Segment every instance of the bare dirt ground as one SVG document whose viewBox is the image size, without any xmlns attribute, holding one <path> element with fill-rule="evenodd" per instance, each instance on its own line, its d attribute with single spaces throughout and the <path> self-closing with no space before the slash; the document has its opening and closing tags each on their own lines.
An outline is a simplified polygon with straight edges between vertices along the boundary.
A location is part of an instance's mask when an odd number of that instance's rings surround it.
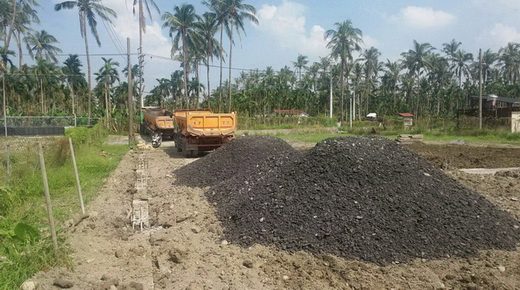
<svg viewBox="0 0 520 290">
<path fill-rule="evenodd" d="M 172 185 L 175 177 L 172 171 L 194 160 L 185 158 L 172 147 L 172 142 L 164 142 L 161 148 L 128 153 L 119 166 L 108 179 L 98 198 L 87 207 L 88 217 L 82 219 L 78 218 L 64 226 L 67 232 L 68 242 L 73 253 L 74 265 L 71 269 L 54 269 L 40 273 L 31 280 L 37 284 L 36 289 L 134 289 L 520 289 L 520 247 L 515 251 L 482 251 L 478 256 L 466 259 L 414 260 L 405 264 L 392 264 L 384 267 L 355 260 L 349 260 L 329 255 L 315 255 L 304 252 L 290 254 L 274 248 L 257 245 L 249 248 L 241 248 L 223 239 L 221 225 L 217 218 L 213 207 L 205 198 L 203 189 Z M 455 170 L 446 172 L 469 187 L 475 190 L 520 220 L 520 178 L 513 172 L 503 176 L 487 175 L 471 175 Z M 520 149 L 515 153 L 492 150 L 493 154 L 468 146 L 458 146 L 456 155 L 473 156 L 470 163 L 476 167 L 493 166 L 486 160 L 497 158 L 496 167 L 507 167 L 504 160 L 511 159 L 511 163 L 520 166 Z M 469 158 L 451 158 L 452 146 L 442 146 L 434 150 L 427 146 L 415 145 L 411 148 L 430 160 L 436 155 L 440 167 L 447 159 L 451 168 L 465 168 L 468 163 L 458 162 Z M 133 200 L 148 196 L 151 228 L 143 230 L 133 229 L 129 219 Z M 138 154 L 144 154 L 148 161 L 148 186 L 146 190 L 136 188 L 140 171 L 137 170 L 142 159 Z"/>
</svg>

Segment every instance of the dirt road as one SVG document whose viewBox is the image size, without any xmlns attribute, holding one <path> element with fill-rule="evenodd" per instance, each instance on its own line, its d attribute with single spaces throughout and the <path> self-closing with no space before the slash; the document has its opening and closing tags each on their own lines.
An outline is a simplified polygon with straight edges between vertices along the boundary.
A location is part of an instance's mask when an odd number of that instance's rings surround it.
<svg viewBox="0 0 520 290">
<path fill-rule="evenodd" d="M 315 255 L 304 252 L 290 254 L 274 248 L 257 245 L 246 249 L 232 244 L 223 238 L 221 225 L 216 216 L 214 207 L 205 198 L 204 189 L 173 185 L 174 170 L 194 160 L 185 158 L 173 148 L 171 142 L 164 142 L 159 149 L 129 152 L 119 166 L 108 179 L 98 198 L 86 208 L 90 216 L 80 221 L 68 222 L 68 242 L 74 254 L 74 269 L 55 269 L 39 274 L 32 279 L 39 289 L 287 289 L 520 289 L 520 247 L 515 251 L 482 251 L 478 256 L 465 259 L 414 260 L 408 263 L 383 266 L 326 255 Z M 448 173 L 470 188 L 474 189 L 503 209 L 520 219 L 520 179 L 514 174 L 480 176 L 454 171 Z M 151 229 L 132 228 L 130 221 L 133 200 L 148 198 Z M 459 149 L 475 154 L 475 148 Z M 146 182 L 138 178 L 143 174 L 149 176 Z M 453 161 L 450 167 L 457 168 Z M 147 184 L 146 189 L 142 189 L 143 183 Z"/>
</svg>

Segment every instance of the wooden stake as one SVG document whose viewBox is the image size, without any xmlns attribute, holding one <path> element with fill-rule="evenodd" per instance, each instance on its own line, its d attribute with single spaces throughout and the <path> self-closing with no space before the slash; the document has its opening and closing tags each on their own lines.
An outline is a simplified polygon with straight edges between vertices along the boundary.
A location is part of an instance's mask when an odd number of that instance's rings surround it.
<svg viewBox="0 0 520 290">
<path fill-rule="evenodd" d="M 79 176 L 78 172 L 77 167 L 72 139 L 69 136 L 69 139 L 68 137 L 71 155 L 75 176 L 77 188 L 81 209 L 83 215 L 85 214 L 85 210 L 83 198 L 82 193 Z"/>
<path fill-rule="evenodd" d="M 45 197 L 48 215 L 50 230 L 55 251 L 57 251 L 58 247 L 56 234 L 54 221 L 51 202 L 47 177 L 43 152 L 42 145 L 40 141 L 38 144 L 38 150 L 39 160 L 44 188 Z"/>
</svg>

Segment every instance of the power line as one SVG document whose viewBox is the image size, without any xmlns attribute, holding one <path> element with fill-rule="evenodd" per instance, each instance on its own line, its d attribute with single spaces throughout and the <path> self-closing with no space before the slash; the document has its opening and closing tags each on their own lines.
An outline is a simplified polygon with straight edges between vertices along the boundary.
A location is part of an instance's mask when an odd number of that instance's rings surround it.
<svg viewBox="0 0 520 290">
<path fill-rule="evenodd" d="M 245 71 L 249 72 L 253 71 L 263 72 L 267 71 L 263 69 L 251 68 L 243 68 L 233 67 L 230 69 L 237 71 Z M 156 58 L 167 60 L 174 62 L 177 60 L 172 59 L 169 57 L 159 56 L 161 55 L 149 54 L 148 53 L 144 55 L 147 55 L 151 57 L 151 58 L 155 57 Z M 220 66 L 210 64 L 209 67 L 218 68 L 220 68 Z M 205 66 L 207 65 L 203 63 L 199 63 L 199 65 L 203 65 Z M 227 70 L 230 67 L 226 67 Z"/>
</svg>

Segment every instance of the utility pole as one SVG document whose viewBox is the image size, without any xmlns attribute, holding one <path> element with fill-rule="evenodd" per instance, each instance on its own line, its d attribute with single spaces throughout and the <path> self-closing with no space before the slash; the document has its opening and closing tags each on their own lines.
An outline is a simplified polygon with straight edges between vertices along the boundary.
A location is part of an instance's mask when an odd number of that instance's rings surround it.
<svg viewBox="0 0 520 290">
<path fill-rule="evenodd" d="M 479 49 L 479 129 L 482 129 L 482 107 L 483 91 L 482 84 L 483 80 L 482 61 L 482 49 Z"/>
<path fill-rule="evenodd" d="M 128 81 L 127 79 L 128 85 L 128 118 L 129 134 L 128 138 L 129 146 L 132 146 L 133 140 L 133 109 L 134 105 L 133 98 L 132 74 L 131 66 L 130 51 L 130 40 L 131 39 L 127 38 L 127 61 Z"/>
</svg>

